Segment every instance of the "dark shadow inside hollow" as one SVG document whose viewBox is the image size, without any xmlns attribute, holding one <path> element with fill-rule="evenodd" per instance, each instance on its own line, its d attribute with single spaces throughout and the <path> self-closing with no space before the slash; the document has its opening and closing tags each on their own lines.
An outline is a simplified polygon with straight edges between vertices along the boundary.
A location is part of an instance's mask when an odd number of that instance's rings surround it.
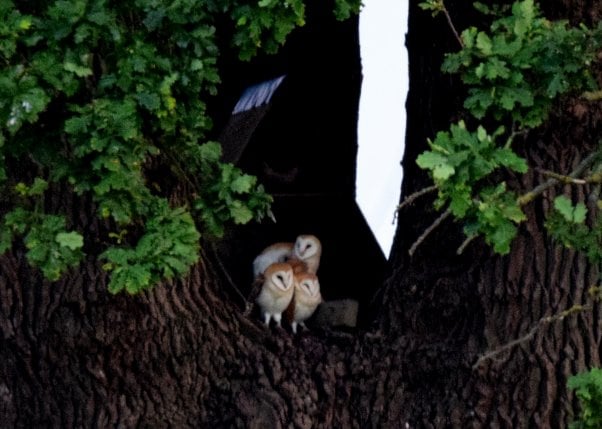
<svg viewBox="0 0 602 429">
<path fill-rule="evenodd" d="M 322 261 L 318 273 L 324 300 L 354 299 L 359 303 L 360 325 L 371 320 L 369 304 L 382 283 L 386 268 L 386 259 L 355 201 L 358 108 L 362 77 L 361 70 L 357 17 L 343 22 L 336 21 L 330 7 L 309 2 L 306 25 L 293 33 L 277 55 L 260 57 L 249 63 L 241 63 L 232 58 L 225 64 L 227 68 L 221 90 L 224 102 L 216 124 L 216 136 L 222 145 L 225 161 L 234 163 L 248 173 L 256 175 L 274 197 L 273 211 L 277 223 L 267 219 L 262 222 L 235 228 L 218 245 L 219 253 L 232 280 L 245 295 L 252 281 L 251 265 L 254 258 L 265 247 L 275 242 L 292 241 L 300 234 L 314 234 L 321 240 L 323 247 Z"/>
</svg>

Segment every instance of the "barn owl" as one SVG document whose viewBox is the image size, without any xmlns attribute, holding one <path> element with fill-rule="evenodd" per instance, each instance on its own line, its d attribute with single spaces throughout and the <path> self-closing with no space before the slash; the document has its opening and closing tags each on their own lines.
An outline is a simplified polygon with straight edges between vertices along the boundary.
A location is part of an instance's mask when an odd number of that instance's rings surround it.
<svg viewBox="0 0 602 429">
<path fill-rule="evenodd" d="M 294 293 L 292 301 L 286 311 L 287 317 L 291 324 L 292 330 L 296 335 L 297 325 L 305 326 L 305 322 L 315 311 L 318 306 L 322 301 L 319 282 L 317 276 L 311 273 L 296 273 L 294 276 Z"/>
<path fill-rule="evenodd" d="M 317 237 L 310 235 L 299 235 L 294 243 L 282 242 L 273 244 L 269 246 L 258 255 L 253 262 L 253 271 L 254 279 L 263 274 L 268 266 L 274 263 L 290 262 L 296 272 L 304 271 L 315 274 L 319 266 L 321 254 L 321 244 Z"/>
<path fill-rule="evenodd" d="M 271 245 L 264 249 L 253 261 L 253 272 L 254 278 L 256 278 L 263 274 L 269 266 L 275 263 L 282 263 L 287 261 L 291 257 L 293 248 L 293 243 L 289 243 L 279 242 Z"/>
<path fill-rule="evenodd" d="M 265 324 L 268 325 L 272 317 L 275 321 L 280 327 L 282 313 L 289 305 L 292 299 L 294 291 L 294 277 L 292 268 L 289 264 L 283 263 L 274 263 L 267 267 L 264 273 L 264 281 L 260 292 L 256 300 L 264 317 Z"/>
<path fill-rule="evenodd" d="M 292 258 L 303 262 L 306 266 L 305 270 L 307 273 L 316 274 L 319 267 L 322 249 L 319 239 L 313 235 L 301 235 L 295 240 Z"/>
</svg>

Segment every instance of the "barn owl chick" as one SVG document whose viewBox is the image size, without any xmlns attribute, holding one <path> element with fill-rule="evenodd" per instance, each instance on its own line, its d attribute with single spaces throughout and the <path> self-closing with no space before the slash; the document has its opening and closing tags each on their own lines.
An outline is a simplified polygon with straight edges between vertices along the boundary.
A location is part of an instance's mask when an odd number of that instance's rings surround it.
<svg viewBox="0 0 602 429">
<path fill-rule="evenodd" d="M 280 263 L 290 261 L 296 273 L 297 272 L 306 271 L 315 274 L 319 266 L 321 254 L 321 244 L 317 237 L 310 235 L 299 235 L 294 243 L 282 242 L 273 244 L 264 249 L 253 261 L 253 274 L 255 279 L 265 272 L 268 266 L 274 263 Z"/>
<path fill-rule="evenodd" d="M 275 263 L 282 263 L 287 261 L 291 257 L 293 249 L 293 243 L 280 242 L 271 245 L 264 249 L 253 261 L 253 276 L 256 278 L 263 274 L 269 266 Z"/>
<path fill-rule="evenodd" d="M 274 263 L 267 267 L 264 273 L 264 281 L 260 292 L 256 300 L 264 317 L 265 324 L 268 325 L 272 317 L 279 327 L 280 325 L 282 313 L 289 305 L 292 299 L 294 291 L 294 280 L 292 267 L 288 264 L 284 263 Z"/>
<path fill-rule="evenodd" d="M 294 244 L 292 258 L 301 261 L 305 264 L 307 273 L 316 274 L 319 267 L 322 248 L 319 239 L 313 235 L 299 235 Z"/>
<path fill-rule="evenodd" d="M 287 310 L 287 316 L 291 324 L 293 333 L 296 333 L 298 324 L 305 327 L 305 320 L 312 316 L 318 306 L 322 301 L 319 282 L 317 276 L 311 273 L 298 273 L 294 275 L 294 293 L 293 298 Z"/>
</svg>

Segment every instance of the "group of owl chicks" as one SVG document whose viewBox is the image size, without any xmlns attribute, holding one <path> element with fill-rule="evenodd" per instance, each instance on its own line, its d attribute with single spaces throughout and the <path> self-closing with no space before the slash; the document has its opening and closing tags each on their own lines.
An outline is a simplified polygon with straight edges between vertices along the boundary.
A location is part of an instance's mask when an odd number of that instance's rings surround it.
<svg viewBox="0 0 602 429">
<path fill-rule="evenodd" d="M 321 250 L 321 244 L 317 237 L 310 235 L 299 235 L 294 243 L 275 243 L 263 250 L 253 261 L 253 273 L 256 282 L 261 284 L 261 289 L 255 301 L 258 305 L 267 326 L 273 318 L 277 325 L 281 326 L 282 314 L 290 324 L 292 331 L 296 334 L 298 325 L 305 327 L 305 321 L 311 316 L 322 301 L 319 282 L 316 273 L 320 264 Z"/>
</svg>

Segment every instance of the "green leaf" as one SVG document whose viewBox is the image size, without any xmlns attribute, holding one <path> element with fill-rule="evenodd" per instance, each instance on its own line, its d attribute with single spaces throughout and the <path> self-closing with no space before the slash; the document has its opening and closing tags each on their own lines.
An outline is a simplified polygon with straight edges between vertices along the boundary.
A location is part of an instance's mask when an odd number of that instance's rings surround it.
<svg viewBox="0 0 602 429">
<path fill-rule="evenodd" d="M 527 163 L 525 159 L 518 156 L 515 152 L 508 148 L 501 148 L 503 149 L 498 149 L 494 152 L 493 157 L 496 162 L 497 163 L 505 167 L 516 172 L 522 173 L 526 173 L 528 171 L 528 167 Z"/>
<path fill-rule="evenodd" d="M 492 54 L 492 44 L 491 40 L 487 34 L 483 32 L 479 32 L 476 39 L 476 45 L 478 49 L 480 49 L 483 54 L 487 56 Z"/>
<path fill-rule="evenodd" d="M 0 225 L 0 255 L 11 249 L 13 240 L 13 234 L 10 228 L 4 225 Z"/>
<path fill-rule="evenodd" d="M 504 88 L 500 88 L 498 93 L 499 97 L 499 104 L 506 110 L 510 111 L 514 109 L 516 104 L 523 107 L 528 107 L 533 106 L 534 102 L 534 95 L 529 89 L 525 88 L 520 88 L 506 87 Z"/>
<path fill-rule="evenodd" d="M 56 235 L 55 240 L 60 246 L 68 248 L 72 250 L 81 249 L 83 246 L 83 236 L 73 230 L 72 232 L 61 232 Z"/>
<path fill-rule="evenodd" d="M 568 378 L 567 387 L 576 391 L 576 395 L 579 399 L 581 412 L 577 419 L 569 426 L 572 428 L 597 428 L 602 426 L 602 369 L 598 368 L 592 368 L 588 371 L 584 372 L 572 376 Z"/>
<path fill-rule="evenodd" d="M 257 181 L 256 177 L 248 175 L 241 175 L 233 180 L 230 185 L 231 190 L 236 193 L 240 194 L 241 193 L 246 193 L 250 192 L 255 185 Z"/>
<path fill-rule="evenodd" d="M 209 142 L 199 146 L 199 155 L 202 160 L 206 162 L 218 162 L 222 154 L 222 150 L 220 144 L 216 142 Z"/>
<path fill-rule="evenodd" d="M 146 27 L 149 31 L 153 31 L 160 27 L 162 23 L 163 19 L 165 15 L 165 10 L 161 9 L 153 10 L 149 12 L 143 22 Z"/>
<path fill-rule="evenodd" d="M 28 193 L 28 195 L 33 196 L 39 196 L 43 194 L 48 188 L 48 182 L 38 177 L 36 177 L 33 183 L 30 187 Z"/>
<path fill-rule="evenodd" d="M 502 222 L 494 231 L 489 237 L 490 240 L 493 244 L 495 252 L 496 252 L 502 255 L 508 254 L 510 251 L 510 245 L 517 233 L 517 228 L 510 222 Z"/>
<path fill-rule="evenodd" d="M 74 63 L 70 62 L 65 62 L 63 65 L 64 70 L 70 72 L 74 73 L 76 76 L 80 77 L 84 77 L 91 76 L 93 73 L 92 69 L 88 67 L 78 65 Z"/>
<path fill-rule="evenodd" d="M 586 218 L 587 213 L 587 209 L 584 203 L 580 202 L 575 206 L 573 213 L 573 217 L 574 223 L 580 224 L 584 222 Z"/>
<path fill-rule="evenodd" d="M 139 104 L 143 107 L 151 111 L 158 110 L 161 105 L 161 100 L 158 94 L 147 92 L 141 92 L 136 94 L 136 98 Z"/>
<path fill-rule="evenodd" d="M 453 167 L 448 164 L 448 158 L 436 152 L 429 151 L 423 153 L 419 155 L 416 161 L 419 167 L 423 169 L 428 169 L 432 170 L 434 178 L 438 180 L 444 180 L 448 178 L 453 175 L 455 171 Z"/>
<path fill-rule="evenodd" d="M 535 14 L 535 8 L 533 0 L 525 0 L 521 1 L 515 2 L 512 8 L 512 11 L 515 17 L 516 17 L 514 27 L 514 33 L 519 36 L 525 35 L 532 25 L 534 20 Z"/>
<path fill-rule="evenodd" d="M 472 200 L 470 192 L 471 189 L 467 186 L 458 185 L 450 190 L 450 205 L 449 207 L 453 215 L 458 218 L 463 218 L 471 207 L 472 205 Z"/>
<path fill-rule="evenodd" d="M 64 131 L 69 134 L 78 134 L 87 132 L 88 128 L 91 123 L 91 116 L 79 116 L 77 117 L 73 117 L 65 121 Z"/>
<path fill-rule="evenodd" d="M 234 222 L 237 224 L 245 224 L 253 219 L 253 212 L 249 208 L 245 206 L 239 201 L 234 201 L 232 205 L 229 208 L 229 210 Z"/>
<path fill-rule="evenodd" d="M 555 208 L 564 218 L 567 221 L 574 224 L 579 224 L 584 222 L 587 214 L 587 209 L 585 205 L 581 202 L 574 206 L 570 200 L 566 196 L 562 195 L 555 198 L 554 203 Z"/>
</svg>

